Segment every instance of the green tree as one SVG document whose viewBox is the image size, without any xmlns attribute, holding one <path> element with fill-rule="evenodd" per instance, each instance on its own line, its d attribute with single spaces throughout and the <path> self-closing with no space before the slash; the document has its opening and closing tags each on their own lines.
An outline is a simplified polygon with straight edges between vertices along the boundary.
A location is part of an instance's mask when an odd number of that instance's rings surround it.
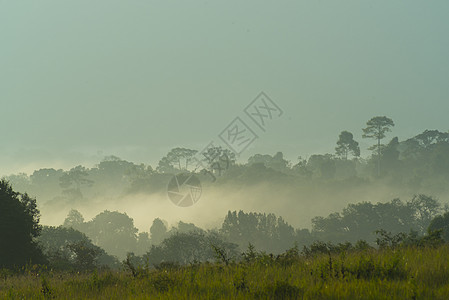
<svg viewBox="0 0 449 300">
<path fill-rule="evenodd" d="M 89 238 L 83 233 L 72 228 L 68 228 L 61 226 L 57 227 L 49 226 L 44 226 L 40 235 L 38 241 L 49 261 L 49 266 L 53 269 L 68 271 L 71 270 L 81 270 L 92 269 L 98 266 L 107 266 L 113 268 L 118 267 L 118 260 L 109 255 L 102 249 L 92 244 Z"/>
<path fill-rule="evenodd" d="M 394 123 L 393 120 L 385 116 L 378 116 L 372 118 L 366 123 L 367 127 L 363 129 L 363 138 L 371 138 L 377 140 L 377 145 L 374 145 L 368 149 L 371 150 L 377 150 L 377 160 L 378 162 L 377 167 L 377 175 L 380 176 L 381 158 L 381 151 L 382 147 L 381 140 L 386 137 L 386 133 L 391 131 L 391 127 L 394 127 Z"/>
<path fill-rule="evenodd" d="M 30 197 L 26 194 L 21 194 L 14 191 L 9 183 L 5 180 L 1 178 L 0 183 L 0 268 L 5 267 L 11 267 L 23 265 L 30 261 L 34 263 L 40 263 L 44 261 L 42 252 L 35 240 L 39 235 L 41 231 L 41 226 L 39 225 L 40 213 L 36 204 L 36 200 Z"/>
<path fill-rule="evenodd" d="M 430 231 L 442 230 L 442 234 L 444 239 L 448 242 L 449 242 L 449 212 L 447 212 L 442 215 L 439 215 L 434 218 L 431 222 L 428 228 L 429 232 Z"/>
<path fill-rule="evenodd" d="M 263 163 L 267 168 L 271 168 L 278 171 L 284 171 L 288 168 L 290 164 L 289 161 L 285 160 L 282 152 L 277 152 L 276 154 L 272 156 L 267 154 L 264 155 L 260 154 L 256 154 L 252 156 L 248 159 L 248 164 L 251 165 L 259 163 Z"/>
<path fill-rule="evenodd" d="M 397 137 L 394 137 L 386 146 L 382 147 L 381 154 L 381 159 L 383 163 L 383 166 L 381 170 L 381 176 L 385 175 L 390 174 L 394 177 L 394 181 L 399 182 L 402 180 L 402 176 L 394 176 L 395 175 L 400 174 L 402 163 L 399 158 L 400 156 L 399 145 L 399 141 Z"/>
<path fill-rule="evenodd" d="M 183 233 L 196 232 L 202 232 L 203 230 L 192 223 L 186 223 L 182 221 L 179 221 L 178 224 L 177 228 L 172 228 L 171 232 Z"/>
<path fill-rule="evenodd" d="M 27 174 L 23 173 L 18 173 L 20 174 L 14 174 L 6 177 L 6 178 L 14 188 L 17 191 L 29 191 L 31 186 L 31 181 Z"/>
<path fill-rule="evenodd" d="M 336 242 L 344 240 L 354 242 L 360 239 L 372 240 L 374 231 L 380 229 L 390 231 L 396 234 L 400 232 L 406 232 L 410 230 L 421 230 L 421 215 L 425 217 L 422 224 L 426 224 L 428 215 L 434 215 L 432 203 L 425 205 L 417 201 L 412 206 L 411 202 L 404 203 L 398 199 L 394 199 L 390 202 L 373 204 L 369 202 L 361 202 L 354 204 L 350 204 L 339 213 L 337 212 L 331 214 L 327 217 L 313 217 L 312 222 L 313 232 L 321 239 Z M 427 209 L 421 208 L 428 205 L 432 213 L 428 214 Z"/>
<path fill-rule="evenodd" d="M 280 217 L 276 217 L 274 214 L 250 213 L 246 213 L 242 211 L 237 212 L 235 211 L 229 211 L 223 222 L 220 232 L 227 240 L 237 243 L 241 247 L 246 247 L 250 242 L 258 249 L 269 252 L 279 253 L 291 247 L 295 237 L 294 229 Z"/>
<path fill-rule="evenodd" d="M 114 196 L 119 192 L 121 192 L 123 188 L 129 184 L 130 174 L 138 168 L 139 166 L 115 156 L 106 156 L 96 167 L 89 170 L 88 171 L 89 178 L 95 181 L 95 185 L 97 190 L 103 190 L 103 193 L 107 195 Z"/>
<path fill-rule="evenodd" d="M 134 165 L 133 167 L 126 171 L 125 175 L 127 179 L 129 184 L 128 191 L 132 193 L 136 193 L 144 191 L 150 189 L 151 185 L 150 183 L 155 173 L 152 167 L 149 165 L 139 164 L 141 165 Z"/>
<path fill-rule="evenodd" d="M 335 148 L 336 152 L 337 155 L 346 160 L 348 157 L 348 155 L 350 152 L 353 156 L 358 157 L 360 156 L 360 150 L 358 142 L 356 142 L 353 138 L 353 134 L 350 132 L 346 131 L 342 131 L 339 136 L 339 140 L 337 142 L 337 147 Z"/>
<path fill-rule="evenodd" d="M 169 173 L 182 170 L 187 170 L 192 162 L 195 155 L 198 151 L 190 149 L 177 147 L 173 149 L 168 152 L 168 154 L 159 161 L 157 169 L 160 172 L 165 173 Z"/>
<path fill-rule="evenodd" d="M 190 232 L 188 233 L 176 233 L 167 238 L 158 246 L 153 245 L 145 256 L 145 260 L 156 266 L 163 262 L 168 263 L 168 262 L 182 264 L 187 264 L 196 262 L 213 261 L 216 257 L 216 252 L 213 250 L 218 248 L 222 250 L 226 257 L 235 257 L 237 254 L 237 245 L 223 240 L 220 235 L 215 232 L 203 233 L 205 232 Z"/>
<path fill-rule="evenodd" d="M 298 163 L 292 166 L 292 170 L 296 173 L 307 178 L 311 178 L 313 174 L 314 173 L 310 170 L 309 169 L 307 165 L 307 159 L 303 158 L 300 155 L 298 158 Z"/>
<path fill-rule="evenodd" d="M 61 169 L 56 170 L 52 168 L 47 168 L 45 169 L 41 169 L 34 171 L 30 178 L 31 183 L 33 188 L 33 193 L 38 193 L 40 197 L 39 198 L 40 200 L 43 195 L 46 198 L 51 198 L 56 191 L 60 192 L 60 178 L 65 172 Z"/>
<path fill-rule="evenodd" d="M 155 220 L 154 218 L 152 225 L 150 229 L 151 238 L 151 242 L 153 245 L 157 245 L 161 243 L 167 235 L 167 228 L 166 226 L 162 220 L 158 218 L 156 218 Z"/>
<path fill-rule="evenodd" d="M 74 254 L 75 258 L 75 262 L 74 262 L 78 269 L 83 270 L 91 270 L 95 269 L 98 265 L 98 260 L 101 253 L 102 253 L 102 249 L 98 247 L 93 245 L 86 241 L 79 241 L 77 242 L 71 243 L 67 245 L 67 248 L 71 250 Z"/>
<path fill-rule="evenodd" d="M 220 146 L 209 147 L 205 151 L 201 153 L 201 157 L 200 158 L 205 164 L 203 167 L 214 174 L 219 174 L 217 175 L 221 177 L 222 171 L 227 170 L 231 166 L 235 164 L 236 158 L 235 153 L 228 149 L 224 149 Z"/>
<path fill-rule="evenodd" d="M 314 176 L 324 179 L 334 179 L 336 172 L 336 163 L 333 155 L 329 154 L 319 155 L 321 154 L 314 154 L 309 157 L 307 164 L 307 168 L 313 172 Z"/>
<path fill-rule="evenodd" d="M 408 204 L 415 212 L 415 217 L 421 234 L 424 234 L 426 231 L 433 218 L 436 217 L 441 210 L 441 205 L 435 198 L 421 194 L 413 196 L 413 198 Z"/>
<path fill-rule="evenodd" d="M 71 227 L 75 229 L 79 229 L 82 225 L 84 222 L 84 218 L 80 212 L 74 209 L 72 209 L 64 221 L 63 226 L 66 227 Z"/>
<path fill-rule="evenodd" d="M 96 245 L 104 249 L 109 253 L 123 259 L 126 255 L 127 252 L 135 252 L 137 244 L 137 234 L 138 230 L 134 225 L 133 219 L 129 217 L 126 213 L 121 213 L 117 211 L 112 211 L 105 210 L 105 211 L 97 215 L 90 221 L 83 225 L 86 234 L 92 241 Z"/>
<path fill-rule="evenodd" d="M 138 255 L 142 255 L 146 253 L 150 248 L 151 246 L 151 241 L 148 232 L 140 232 L 138 235 L 136 250 L 136 254 Z"/>
<path fill-rule="evenodd" d="M 84 166 L 79 165 L 79 166 L 73 168 L 67 172 L 64 173 L 60 178 L 60 184 L 61 188 L 65 189 L 64 193 L 70 196 L 71 200 L 74 200 L 83 198 L 81 191 L 81 186 L 85 185 L 89 186 L 93 184 L 93 181 L 86 178 L 89 176 L 88 170 Z"/>
<path fill-rule="evenodd" d="M 421 147 L 427 149 L 436 143 L 447 142 L 449 141 L 449 133 L 444 133 L 437 130 L 425 130 L 424 132 L 414 137 L 413 139 L 417 141 Z"/>
</svg>

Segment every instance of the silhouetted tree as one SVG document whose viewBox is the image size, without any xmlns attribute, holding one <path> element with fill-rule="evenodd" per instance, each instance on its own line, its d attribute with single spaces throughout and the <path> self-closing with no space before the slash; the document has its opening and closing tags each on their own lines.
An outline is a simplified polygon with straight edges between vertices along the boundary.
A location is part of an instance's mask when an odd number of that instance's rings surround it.
<svg viewBox="0 0 449 300">
<path fill-rule="evenodd" d="M 96 268 L 98 264 L 98 258 L 101 253 L 101 249 L 85 241 L 79 241 L 77 242 L 71 243 L 67 245 L 67 248 L 71 250 L 74 254 L 74 258 L 75 264 L 79 270 L 92 270 Z"/>
<path fill-rule="evenodd" d="M 382 148 L 381 153 L 381 158 L 384 163 L 384 167 L 382 169 L 382 173 L 387 174 L 387 173 L 400 174 L 401 168 L 401 162 L 399 158 L 400 154 L 400 151 L 398 150 L 399 146 L 399 141 L 397 137 L 395 137 L 384 147 Z"/>
<path fill-rule="evenodd" d="M 20 173 L 18 174 L 14 174 L 6 177 L 6 178 L 16 191 L 21 192 L 29 191 L 32 186 L 30 178 L 24 173 Z"/>
<path fill-rule="evenodd" d="M 337 147 L 335 148 L 336 152 L 337 155 L 346 160 L 348 158 L 348 154 L 351 153 L 353 156 L 358 157 L 360 156 L 360 150 L 358 142 L 356 142 L 353 138 L 353 134 L 347 131 L 342 131 L 339 136 L 339 140 L 337 142 Z"/>
<path fill-rule="evenodd" d="M 426 232 L 429 225 L 433 218 L 437 216 L 441 209 L 441 205 L 435 198 L 421 194 L 413 196 L 413 198 L 408 204 L 414 211 L 415 218 L 419 227 L 419 233 L 423 234 Z"/>
<path fill-rule="evenodd" d="M 258 163 L 263 163 L 267 168 L 271 168 L 278 171 L 286 171 L 286 170 L 289 166 L 289 161 L 285 160 L 282 152 L 277 152 L 274 156 L 268 155 L 256 154 L 252 156 L 248 159 L 248 164 L 250 165 Z"/>
<path fill-rule="evenodd" d="M 235 164 L 236 158 L 235 153 L 228 149 L 224 149 L 220 146 L 213 146 L 215 147 L 210 147 L 206 149 L 200 154 L 199 158 L 202 162 L 201 167 L 210 172 L 219 176 L 221 176 L 222 172 L 226 170 Z"/>
<path fill-rule="evenodd" d="M 84 167 L 80 165 L 64 173 L 60 178 L 60 185 L 64 190 L 63 192 L 70 197 L 71 200 L 81 199 L 83 196 L 81 190 L 81 186 L 86 185 L 92 185 L 93 181 L 86 178 L 89 176 L 88 170 Z"/>
<path fill-rule="evenodd" d="M 161 219 L 157 218 L 155 219 L 154 219 L 151 228 L 150 226 L 151 242 L 152 244 L 156 245 L 160 244 L 163 240 L 163 239 L 167 237 L 167 228 L 163 221 Z"/>
<path fill-rule="evenodd" d="M 89 238 L 83 233 L 73 228 L 68 228 L 61 226 L 57 227 L 51 226 L 43 226 L 40 236 L 38 237 L 38 241 L 45 251 L 52 250 L 59 250 L 66 246 L 67 244 L 82 241 L 88 242 Z"/>
<path fill-rule="evenodd" d="M 52 168 L 47 168 L 45 169 L 41 169 L 34 171 L 32 175 L 30 176 L 31 186 L 29 191 L 38 197 L 40 201 L 52 199 L 55 195 L 55 194 L 59 194 L 61 190 L 60 183 L 60 178 L 65 172 L 61 169 L 56 170 Z"/>
<path fill-rule="evenodd" d="M 21 266 L 31 261 L 34 263 L 41 263 L 45 261 L 41 250 L 34 239 L 40 234 L 41 228 L 39 224 L 40 214 L 36 204 L 36 200 L 30 197 L 26 193 L 22 194 L 15 192 L 6 180 L 0 179 L 0 268 L 5 267 L 9 268 L 15 266 Z"/>
<path fill-rule="evenodd" d="M 335 177 L 336 171 L 336 163 L 333 156 L 330 154 L 327 154 L 323 155 L 314 155 L 310 156 L 310 157 L 307 164 L 308 169 L 312 170 L 313 173 L 316 177 L 324 179 L 332 179 Z"/>
<path fill-rule="evenodd" d="M 203 232 L 205 231 L 191 223 L 184 223 L 186 222 L 179 221 L 177 227 L 178 228 L 171 228 L 173 229 L 169 231 L 172 232 L 185 233 L 194 232 Z"/>
<path fill-rule="evenodd" d="M 237 245 L 232 243 L 226 242 L 215 232 L 206 233 L 204 232 L 190 232 L 188 233 L 176 233 L 167 238 L 158 246 L 153 245 L 149 252 L 145 256 L 145 260 L 151 264 L 156 266 L 164 262 L 167 263 L 169 262 L 183 264 L 187 264 L 196 262 L 213 261 L 216 257 L 216 253 L 214 249 L 218 248 L 223 250 L 228 257 L 237 256 Z"/>
<path fill-rule="evenodd" d="M 151 241 L 148 232 L 140 232 L 138 235 L 137 239 L 136 254 L 138 255 L 142 255 L 147 252 L 150 248 L 151 246 Z"/>
<path fill-rule="evenodd" d="M 198 151 L 190 149 L 177 147 L 173 149 L 168 152 L 168 154 L 159 161 L 157 169 L 159 172 L 166 173 L 171 173 L 176 171 L 187 170 L 192 162 L 193 158 Z"/>
<path fill-rule="evenodd" d="M 424 132 L 414 137 L 413 139 L 417 141 L 420 146 L 425 149 L 427 149 L 434 145 L 438 143 L 446 142 L 446 144 L 449 140 L 449 133 L 444 133 L 437 130 L 425 130 Z"/>
<path fill-rule="evenodd" d="M 340 212 L 331 213 L 328 217 L 314 217 L 312 220 L 313 233 L 318 237 L 325 240 L 337 241 L 346 240 L 353 242 L 360 239 L 370 240 L 373 236 L 373 231 L 382 229 L 395 234 L 412 230 L 416 231 L 421 234 L 425 233 L 429 225 L 430 221 L 440 210 L 440 204 L 434 198 L 423 195 L 417 195 L 412 200 L 405 203 L 398 199 L 394 199 L 390 202 L 373 204 L 369 202 L 362 202 L 354 204 L 350 204 Z"/>
<path fill-rule="evenodd" d="M 127 252 L 135 252 L 137 241 L 137 235 L 138 229 L 134 227 L 133 219 L 128 216 L 127 214 L 116 211 L 110 212 L 112 211 L 105 210 L 105 211 L 97 215 L 90 221 L 85 223 L 84 227 L 86 235 L 92 240 L 94 244 L 104 249 L 109 253 L 123 259 L 126 255 Z"/>
<path fill-rule="evenodd" d="M 386 133 L 391 131 L 391 127 L 395 126 L 394 125 L 394 121 L 389 118 L 384 116 L 378 116 L 374 117 L 367 122 L 367 127 L 363 129 L 363 138 L 372 138 L 377 140 L 377 145 L 374 145 L 368 149 L 373 150 L 377 149 L 377 156 L 378 160 L 377 175 L 380 176 L 380 171 L 381 149 L 381 140 L 386 137 Z"/>
<path fill-rule="evenodd" d="M 82 225 L 84 222 L 84 218 L 80 212 L 76 210 L 72 209 L 68 214 L 68 215 L 64 221 L 63 226 L 66 227 L 72 227 L 79 230 L 79 229 Z"/>
<path fill-rule="evenodd" d="M 449 242 L 449 212 L 447 212 L 442 215 L 439 215 L 434 218 L 431 222 L 428 228 L 430 232 L 431 231 L 442 230 L 442 237 L 446 240 L 444 241 Z"/>
<path fill-rule="evenodd" d="M 118 157 L 114 156 L 107 156 L 94 168 L 93 168 L 88 171 L 89 177 L 96 181 L 95 182 L 97 188 L 105 188 L 113 194 L 115 194 L 117 189 L 129 184 L 129 179 L 139 177 L 143 175 L 147 175 L 147 171 L 150 171 L 142 165 L 135 165 L 134 163 L 123 160 Z"/>
<path fill-rule="evenodd" d="M 292 169 L 295 173 L 305 177 L 306 178 L 311 178 L 313 174 L 313 172 L 308 168 L 307 163 L 307 159 L 305 159 L 300 156 L 298 158 L 298 163 L 292 166 Z"/>
<path fill-rule="evenodd" d="M 155 173 L 152 167 L 149 165 L 139 164 L 141 165 L 135 165 L 131 167 L 131 168 L 127 170 L 125 175 L 128 180 L 129 184 L 128 192 L 135 193 L 146 191 L 151 192 L 151 187 Z"/>
<path fill-rule="evenodd" d="M 114 268 L 118 267 L 118 261 L 113 257 L 109 255 L 102 249 L 92 244 L 89 238 L 83 233 L 72 228 L 68 228 L 61 226 L 57 227 L 49 226 L 44 226 L 40 235 L 38 241 L 49 261 L 49 266 L 53 269 L 69 271 L 70 270 L 85 270 L 103 266 Z"/>
<path fill-rule="evenodd" d="M 280 217 L 279 218 L 272 214 L 250 213 L 246 213 L 242 211 L 237 212 L 235 211 L 229 211 L 223 223 L 220 231 L 227 240 L 237 243 L 241 247 L 246 247 L 250 242 L 258 249 L 270 252 L 281 252 L 293 246 L 295 235 L 294 229 Z"/>
</svg>

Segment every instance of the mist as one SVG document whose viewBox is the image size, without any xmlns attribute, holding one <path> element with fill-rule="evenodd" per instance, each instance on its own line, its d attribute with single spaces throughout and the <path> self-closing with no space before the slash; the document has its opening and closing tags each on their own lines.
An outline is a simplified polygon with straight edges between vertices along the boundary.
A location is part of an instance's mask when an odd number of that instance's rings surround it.
<svg viewBox="0 0 449 300">
<path fill-rule="evenodd" d="M 448 277 L 437 272 L 448 270 L 449 224 L 449 84 L 449 49 L 448 20 L 449 2 L 393 1 L 241 1 L 212 2 L 88 0 L 66 2 L 49 0 L 0 1 L 0 210 L 0 297 L 91 298 L 100 296 L 121 299 L 132 297 L 178 298 L 242 298 L 291 299 L 359 297 L 366 284 L 391 283 L 391 294 L 411 298 L 434 298 L 447 294 Z M 376 287 L 375 298 L 385 289 Z"/>
</svg>

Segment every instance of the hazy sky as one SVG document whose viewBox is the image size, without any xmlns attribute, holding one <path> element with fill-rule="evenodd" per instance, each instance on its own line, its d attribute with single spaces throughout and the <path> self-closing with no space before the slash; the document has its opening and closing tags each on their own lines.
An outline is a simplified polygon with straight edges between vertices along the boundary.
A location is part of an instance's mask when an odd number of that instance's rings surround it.
<svg viewBox="0 0 449 300">
<path fill-rule="evenodd" d="M 0 176 L 41 167 L 65 167 L 98 162 L 103 156 L 113 154 L 128 160 L 153 164 L 171 148 L 181 146 L 199 149 L 211 141 L 237 116 L 245 117 L 243 109 L 263 90 L 285 111 L 279 120 L 274 120 L 265 133 L 256 130 L 260 137 L 242 156 L 242 160 L 255 153 L 272 153 L 282 150 L 288 159 L 296 161 L 297 156 L 333 152 L 338 135 L 343 130 L 352 131 L 362 147 L 362 156 L 372 141 L 361 140 L 361 129 L 370 117 L 386 114 L 396 122 L 392 135 L 404 139 L 427 129 L 448 130 L 449 94 L 449 1 L 197 1 L 59 1 L 0 1 L 0 111 L 1 115 Z"/>
</svg>

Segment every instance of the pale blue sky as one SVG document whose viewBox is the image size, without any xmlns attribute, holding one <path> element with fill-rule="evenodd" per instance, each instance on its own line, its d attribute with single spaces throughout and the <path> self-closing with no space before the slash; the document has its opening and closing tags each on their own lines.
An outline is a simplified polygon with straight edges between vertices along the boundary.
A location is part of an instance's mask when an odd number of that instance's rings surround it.
<svg viewBox="0 0 449 300">
<path fill-rule="evenodd" d="M 448 130 L 449 94 L 449 1 L 129 1 L 98 0 L 94 1 L 0 1 L 0 104 L 2 136 L 0 147 L 0 176 L 41 167 L 61 167 L 98 162 L 103 156 L 113 154 L 132 161 L 155 164 L 169 149 L 178 146 L 201 148 L 215 138 L 234 117 L 243 115 L 243 108 L 261 91 L 265 91 L 285 112 L 241 157 L 245 158 L 255 153 L 274 153 L 281 149 L 290 160 L 315 153 L 333 152 L 339 131 L 352 131 L 362 146 L 362 155 L 366 155 L 370 141 L 361 140 L 361 129 L 370 117 L 387 114 L 397 125 L 390 137 L 407 138 L 426 129 Z"/>
</svg>

